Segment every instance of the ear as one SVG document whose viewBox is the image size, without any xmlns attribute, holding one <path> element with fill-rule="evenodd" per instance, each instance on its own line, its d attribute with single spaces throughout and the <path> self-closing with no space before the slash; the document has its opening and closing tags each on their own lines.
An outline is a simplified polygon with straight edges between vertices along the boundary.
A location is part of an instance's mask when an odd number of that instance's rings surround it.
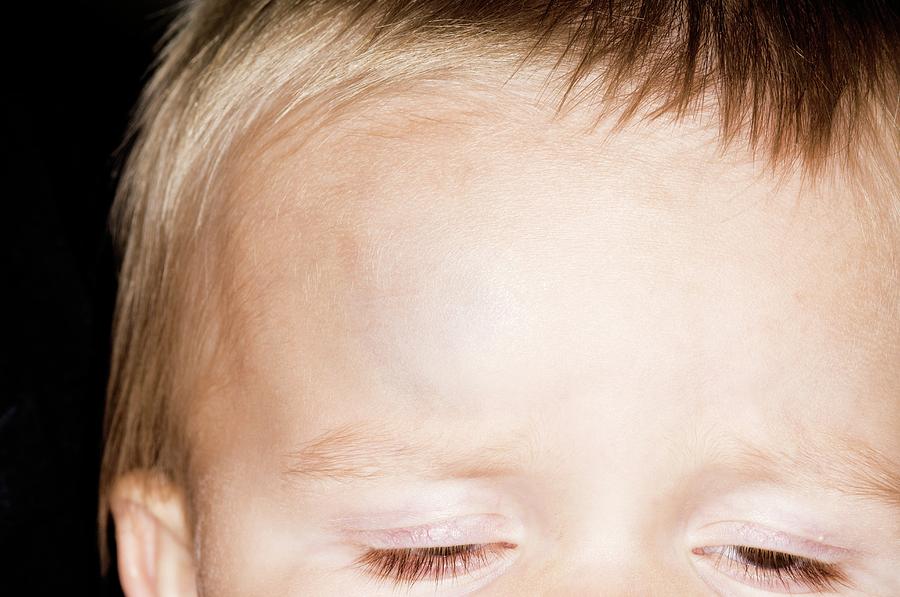
<svg viewBox="0 0 900 597">
<path fill-rule="evenodd" d="M 183 491 L 158 475 L 144 472 L 135 472 L 121 477 L 115 482 L 110 495 L 110 505 L 115 522 L 118 565 L 121 584 L 127 597 L 196 597 L 196 566 L 193 555 L 191 531 L 188 527 L 187 504 Z"/>
</svg>

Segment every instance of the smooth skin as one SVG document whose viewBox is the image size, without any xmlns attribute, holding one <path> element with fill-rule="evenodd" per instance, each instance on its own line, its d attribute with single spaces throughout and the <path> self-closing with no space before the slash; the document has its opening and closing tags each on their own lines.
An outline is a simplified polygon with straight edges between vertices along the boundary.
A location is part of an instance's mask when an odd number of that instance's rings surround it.
<svg viewBox="0 0 900 597">
<path fill-rule="evenodd" d="M 228 181 L 227 246 L 220 247 L 240 340 L 215 367 L 227 381 L 202 392 L 189 422 L 198 471 L 190 486 L 194 518 L 188 517 L 186 491 L 140 471 L 120 479 L 113 498 L 122 582 L 129 597 L 172 596 L 520 595 L 751 596 L 819 591 L 797 584 L 760 584 L 760 576 L 728 561 L 724 546 L 749 545 L 826 561 L 846 577 L 829 595 L 900 596 L 900 372 L 899 294 L 890 254 L 897 237 L 871 235 L 847 190 L 835 185 L 803 188 L 795 174 L 778 181 L 742 148 L 721 153 L 710 122 L 644 121 L 614 132 L 606 123 L 586 134 L 587 111 L 553 119 L 551 109 L 505 94 L 427 99 L 421 94 L 403 94 L 344 115 L 309 138 L 300 125 L 236 168 Z M 359 563 L 373 549 L 445 546 L 484 543 L 497 548 L 485 566 L 455 578 L 394 586 Z"/>
</svg>

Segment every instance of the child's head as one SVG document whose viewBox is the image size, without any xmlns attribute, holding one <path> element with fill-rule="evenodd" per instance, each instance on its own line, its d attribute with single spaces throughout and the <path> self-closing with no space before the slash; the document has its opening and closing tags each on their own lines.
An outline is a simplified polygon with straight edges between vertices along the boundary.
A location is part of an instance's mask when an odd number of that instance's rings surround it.
<svg viewBox="0 0 900 597">
<path fill-rule="evenodd" d="M 145 97 L 115 212 L 123 253 L 102 487 L 101 524 L 114 512 L 123 584 L 130 595 L 462 595 L 755 595 L 803 591 L 886 596 L 900 594 L 900 219 L 897 113 L 897 17 L 879 3 L 646 1 L 334 2 L 198 1 L 180 17 Z"/>
</svg>

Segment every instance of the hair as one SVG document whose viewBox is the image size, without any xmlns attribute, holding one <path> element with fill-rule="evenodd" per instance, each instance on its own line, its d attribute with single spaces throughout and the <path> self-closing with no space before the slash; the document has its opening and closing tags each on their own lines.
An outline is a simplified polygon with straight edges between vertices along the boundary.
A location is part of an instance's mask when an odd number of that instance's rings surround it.
<svg viewBox="0 0 900 597">
<path fill-rule="evenodd" d="M 510 75 L 522 68 L 542 69 L 555 87 L 558 110 L 591 99 L 603 110 L 616 109 L 619 121 L 670 115 L 680 119 L 713 104 L 723 147 L 738 140 L 773 163 L 819 175 L 828 167 L 869 182 L 862 201 L 897 221 L 900 138 L 898 131 L 898 17 L 891 2 L 874 0 L 356 0 L 201 0 L 187 3 L 172 24 L 134 117 L 130 151 L 121 174 L 110 220 L 122 263 L 115 317 L 99 504 L 100 538 L 104 570 L 108 561 L 106 545 L 110 490 L 115 479 L 133 470 L 151 471 L 183 485 L 191 462 L 184 423 L 192 392 L 224 330 L 211 314 L 221 301 L 202 237 L 216 234 L 214 206 L 223 199 L 218 185 L 236 153 L 293 113 L 326 114 L 385 89 L 426 80 L 457 80 L 480 68 Z"/>
</svg>

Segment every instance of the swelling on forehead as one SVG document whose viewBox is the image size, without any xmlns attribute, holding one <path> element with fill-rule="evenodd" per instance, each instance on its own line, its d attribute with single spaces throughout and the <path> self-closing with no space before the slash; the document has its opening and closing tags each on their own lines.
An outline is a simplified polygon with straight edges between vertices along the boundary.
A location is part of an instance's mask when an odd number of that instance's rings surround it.
<svg viewBox="0 0 900 597">
<path fill-rule="evenodd" d="M 591 384 L 620 393 L 597 404 L 617 403 L 623 421 L 630 403 L 658 402 L 658 432 L 673 433 L 664 422 L 690 412 L 734 428 L 738 437 L 790 447 L 817 436 L 866 437 L 890 454 L 900 453 L 896 431 L 900 426 L 900 319 L 895 230 L 874 225 L 846 185 L 810 184 L 799 175 L 775 175 L 743 148 L 721 149 L 714 124 L 702 119 L 640 121 L 617 130 L 576 110 L 561 119 L 520 86 L 495 92 L 431 84 L 351 109 L 315 132 L 288 126 L 233 164 L 223 182 L 228 196 L 214 218 L 224 229 L 215 241 L 231 333 L 218 364 L 232 389 L 215 388 L 200 398 L 190 422 L 198 471 L 248 446 L 238 439 L 262 433 L 275 439 L 348 421 L 407 416 L 422 419 L 434 400 L 464 421 L 510 424 L 508 418 L 550 416 L 540 396 L 565 396 Z M 753 425 L 774 417 L 781 425 Z"/>
</svg>

